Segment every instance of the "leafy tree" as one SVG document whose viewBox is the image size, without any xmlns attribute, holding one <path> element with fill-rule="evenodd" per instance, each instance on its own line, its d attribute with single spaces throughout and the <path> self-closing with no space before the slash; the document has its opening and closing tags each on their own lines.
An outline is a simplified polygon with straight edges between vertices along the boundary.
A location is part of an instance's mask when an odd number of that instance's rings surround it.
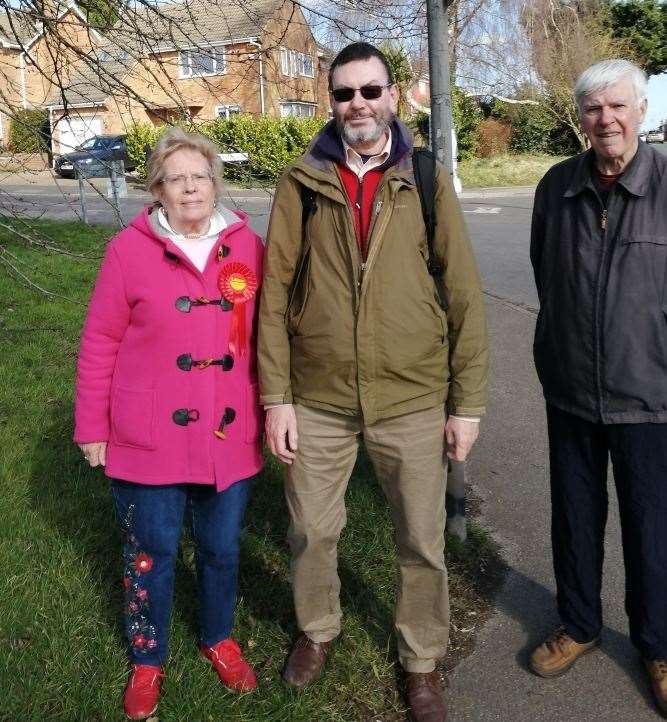
<svg viewBox="0 0 667 722">
<path fill-rule="evenodd" d="M 658 0 L 624 0 L 620 2 L 606 1 L 607 23 L 614 37 L 628 42 L 635 52 L 636 60 L 650 76 L 667 71 L 667 4 Z"/>
</svg>

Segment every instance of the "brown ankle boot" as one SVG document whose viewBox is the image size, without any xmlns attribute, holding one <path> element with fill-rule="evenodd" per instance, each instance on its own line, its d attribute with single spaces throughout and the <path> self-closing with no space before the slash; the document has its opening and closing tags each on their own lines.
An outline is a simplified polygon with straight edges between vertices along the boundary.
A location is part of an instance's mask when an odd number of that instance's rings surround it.
<svg viewBox="0 0 667 722">
<path fill-rule="evenodd" d="M 406 672 L 405 678 L 406 682 L 406 695 L 410 710 L 410 719 L 414 722 L 447 722 L 447 710 L 441 682 L 437 671 L 426 673 L 414 673 Z"/>
</svg>

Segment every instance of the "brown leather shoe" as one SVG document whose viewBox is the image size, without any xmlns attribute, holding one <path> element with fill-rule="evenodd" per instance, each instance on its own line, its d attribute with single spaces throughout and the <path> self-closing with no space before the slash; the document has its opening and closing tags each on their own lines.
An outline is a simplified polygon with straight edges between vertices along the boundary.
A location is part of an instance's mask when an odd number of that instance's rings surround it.
<svg viewBox="0 0 667 722">
<path fill-rule="evenodd" d="M 441 682 L 437 671 L 426 673 L 412 673 L 406 672 L 406 695 L 410 710 L 410 717 L 413 722 L 447 722 L 447 710 Z"/>
<path fill-rule="evenodd" d="M 667 660 L 662 659 L 658 660 L 646 660 L 645 658 L 644 663 L 652 684 L 653 691 L 658 708 L 663 716 L 667 718 Z"/>
<path fill-rule="evenodd" d="M 567 672 L 578 659 L 594 649 L 599 643 L 599 637 L 587 643 L 578 643 L 568 635 L 565 629 L 561 626 L 548 636 L 546 640 L 534 650 L 529 659 L 529 667 L 536 674 L 545 678 L 557 677 Z"/>
<path fill-rule="evenodd" d="M 302 689 L 320 677 L 325 663 L 331 642 L 316 643 L 302 633 L 293 645 L 283 672 L 283 680 L 288 684 L 298 689 Z"/>
</svg>

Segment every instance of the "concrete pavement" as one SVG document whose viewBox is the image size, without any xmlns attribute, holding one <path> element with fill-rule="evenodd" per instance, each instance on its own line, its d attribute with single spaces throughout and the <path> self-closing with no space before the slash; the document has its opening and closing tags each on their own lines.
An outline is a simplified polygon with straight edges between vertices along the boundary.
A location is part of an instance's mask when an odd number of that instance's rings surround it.
<svg viewBox="0 0 667 722">
<path fill-rule="evenodd" d="M 511 301 L 486 296 L 492 347 L 492 364 L 490 410 L 470 464 L 470 476 L 476 493 L 483 499 L 481 523 L 496 536 L 510 569 L 496 600 L 496 612 L 478 634 L 475 651 L 455 668 L 449 678 L 450 722 L 638 722 L 659 720 L 640 661 L 630 642 L 623 608 L 624 578 L 619 524 L 610 471 L 610 514 L 607 531 L 603 597 L 605 621 L 601 648 L 579 661 L 567 675 L 553 680 L 543 680 L 526 671 L 527 653 L 558 623 L 556 610 L 549 535 L 550 514 L 546 428 L 543 400 L 531 359 L 535 313 Z"/>
</svg>

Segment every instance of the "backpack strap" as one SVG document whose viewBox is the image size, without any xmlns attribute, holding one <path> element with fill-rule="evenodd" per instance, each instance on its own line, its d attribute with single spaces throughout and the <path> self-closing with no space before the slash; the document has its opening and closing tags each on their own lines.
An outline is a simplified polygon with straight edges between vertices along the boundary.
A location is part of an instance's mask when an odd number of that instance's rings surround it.
<svg viewBox="0 0 667 722">
<path fill-rule="evenodd" d="M 435 257 L 434 248 L 435 228 L 437 224 L 437 220 L 435 212 L 435 155 L 430 151 L 424 148 L 414 148 L 413 153 L 413 170 L 416 184 L 420 199 L 426 232 L 428 249 L 428 257 L 427 266 L 429 274 L 435 277 L 442 276 L 443 270 Z"/>
<path fill-rule="evenodd" d="M 300 185 L 300 191 L 302 206 L 302 235 L 305 236 L 305 228 L 307 221 L 310 216 L 316 210 L 315 195 L 316 195 L 314 190 L 304 185 Z"/>
<path fill-rule="evenodd" d="M 306 231 L 306 225 L 309 218 L 316 210 L 316 194 L 314 190 L 300 183 L 300 193 L 302 206 L 301 251 L 288 295 L 288 310 L 291 306 L 295 296 L 299 288 L 304 270 L 307 263 L 310 250 L 310 241 L 307 236 Z"/>
</svg>

